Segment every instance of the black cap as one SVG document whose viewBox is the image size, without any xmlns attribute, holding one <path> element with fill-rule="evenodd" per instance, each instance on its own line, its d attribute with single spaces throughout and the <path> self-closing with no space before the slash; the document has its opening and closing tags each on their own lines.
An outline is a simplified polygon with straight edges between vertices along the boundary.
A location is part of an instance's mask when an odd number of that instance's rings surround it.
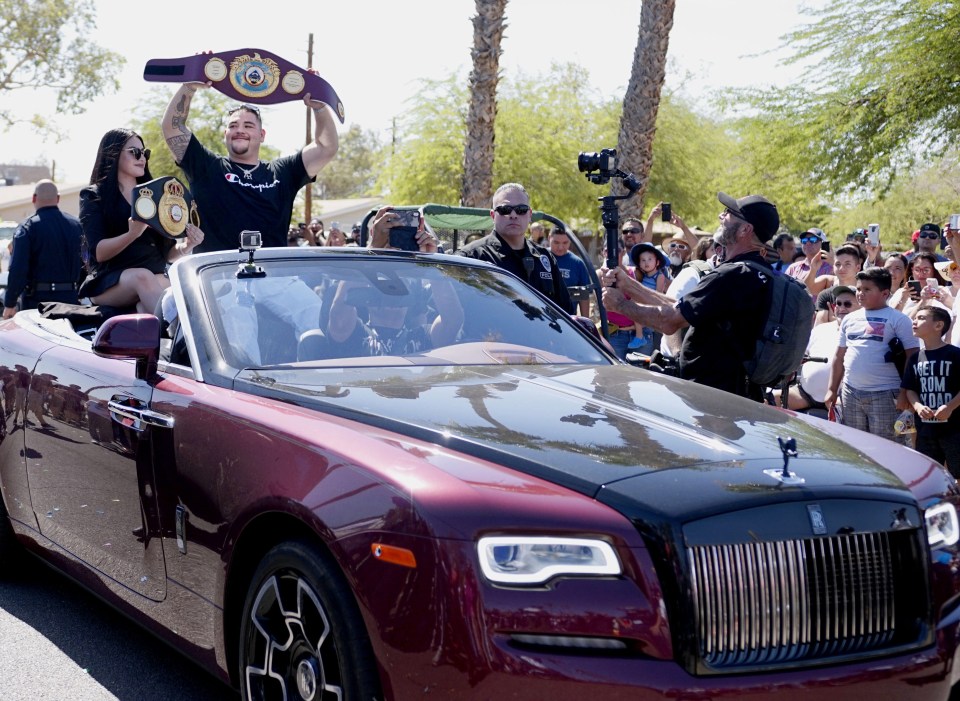
<svg viewBox="0 0 960 701">
<path fill-rule="evenodd" d="M 934 232 L 939 235 L 941 235 L 941 230 L 939 226 L 933 223 L 926 223 L 921 226 L 919 230 L 921 233 L 926 232 Z"/>
<path fill-rule="evenodd" d="M 778 232 L 780 221 L 776 206 L 764 197 L 759 195 L 750 195 L 737 199 L 723 192 L 718 192 L 718 200 L 738 217 L 748 222 L 752 225 L 757 236 L 763 242 L 769 241 Z"/>
</svg>

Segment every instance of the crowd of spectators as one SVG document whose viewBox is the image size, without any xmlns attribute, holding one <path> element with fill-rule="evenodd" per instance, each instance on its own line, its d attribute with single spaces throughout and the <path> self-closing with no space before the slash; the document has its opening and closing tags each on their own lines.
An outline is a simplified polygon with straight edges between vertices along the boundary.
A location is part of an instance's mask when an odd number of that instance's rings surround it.
<svg viewBox="0 0 960 701">
<path fill-rule="evenodd" d="M 831 249 L 827 233 L 813 226 L 797 237 L 785 231 L 770 238 L 757 237 L 756 249 L 775 274 L 785 274 L 803 283 L 814 300 L 817 311 L 805 358 L 793 381 L 781 388 L 766 388 L 765 401 L 797 410 L 815 411 L 848 425 L 913 446 L 943 463 L 960 478 L 960 437 L 951 418 L 960 400 L 960 364 L 955 371 L 952 362 L 960 342 L 960 296 L 959 231 L 925 222 L 913 233 L 910 251 L 886 250 L 863 229 L 846 236 Z M 670 304 L 682 311 L 684 297 L 698 288 L 701 279 L 718 265 L 715 246 L 723 250 L 723 231 L 685 243 L 690 231 L 678 216 L 671 217 L 677 233 L 667 235 L 658 246 L 652 242 L 651 226 L 661 212 L 658 204 L 644 227 L 635 218 L 622 222 L 616 290 L 604 294 L 611 344 L 617 355 L 624 359 L 633 351 L 651 354 L 650 328 L 637 321 L 670 311 Z M 663 356 L 679 357 L 687 324 L 662 337 L 656 347 Z M 914 413 L 916 433 L 895 431 L 903 412 Z M 649 296 L 632 283 L 625 286 L 625 277 L 661 294 Z"/>
</svg>

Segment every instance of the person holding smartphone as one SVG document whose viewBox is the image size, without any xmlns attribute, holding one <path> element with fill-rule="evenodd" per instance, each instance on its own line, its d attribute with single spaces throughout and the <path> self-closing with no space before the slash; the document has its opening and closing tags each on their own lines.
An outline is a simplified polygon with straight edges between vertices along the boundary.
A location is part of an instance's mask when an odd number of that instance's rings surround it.
<svg viewBox="0 0 960 701">
<path fill-rule="evenodd" d="M 369 229 L 370 233 L 367 243 L 367 248 L 391 248 L 401 250 L 417 250 L 423 253 L 436 253 L 439 248 L 439 242 L 436 236 L 428 230 L 419 211 L 395 209 L 393 205 L 386 205 L 378 210 L 371 221 Z"/>
<path fill-rule="evenodd" d="M 832 265 L 826 258 L 823 252 L 826 236 L 822 229 L 813 227 L 803 233 L 800 238 L 801 247 L 805 258 L 790 265 L 786 270 L 786 274 L 797 279 L 806 284 L 807 278 L 811 276 L 815 279 L 820 276 L 833 275 L 834 271 Z"/>
</svg>

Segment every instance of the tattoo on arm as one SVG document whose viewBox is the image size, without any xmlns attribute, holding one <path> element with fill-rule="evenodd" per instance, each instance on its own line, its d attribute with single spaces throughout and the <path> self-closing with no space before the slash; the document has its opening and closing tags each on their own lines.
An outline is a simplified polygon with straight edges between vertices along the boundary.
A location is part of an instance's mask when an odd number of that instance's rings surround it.
<svg viewBox="0 0 960 701">
<path fill-rule="evenodd" d="M 166 141 L 174 156 L 175 161 L 179 163 L 183 158 L 187 149 L 191 136 L 188 130 L 186 134 L 174 136 L 167 139 Z"/>
<path fill-rule="evenodd" d="M 178 130 L 189 136 L 190 132 L 186 125 L 186 120 L 188 115 L 191 98 L 190 94 L 184 94 L 176 105 L 172 123 Z"/>
</svg>

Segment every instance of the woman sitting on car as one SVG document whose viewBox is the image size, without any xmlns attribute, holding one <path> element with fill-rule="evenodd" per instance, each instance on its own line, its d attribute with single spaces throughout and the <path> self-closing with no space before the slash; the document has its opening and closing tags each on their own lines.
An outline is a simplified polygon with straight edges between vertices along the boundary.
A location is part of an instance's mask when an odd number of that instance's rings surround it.
<svg viewBox="0 0 960 701">
<path fill-rule="evenodd" d="M 136 306 L 139 312 L 153 313 L 164 291 L 170 284 L 165 274 L 166 265 L 182 255 L 190 253 L 203 239 L 203 231 L 191 224 L 186 225 L 186 238 L 176 243 L 131 217 L 131 200 L 135 186 L 152 180 L 147 163 L 150 151 L 146 149 L 140 136 L 130 129 L 118 128 L 108 131 L 101 139 L 89 186 L 80 192 L 80 215 L 84 240 L 83 247 L 88 274 L 79 291 L 80 298 L 88 297 L 96 304 L 117 307 Z"/>
</svg>

